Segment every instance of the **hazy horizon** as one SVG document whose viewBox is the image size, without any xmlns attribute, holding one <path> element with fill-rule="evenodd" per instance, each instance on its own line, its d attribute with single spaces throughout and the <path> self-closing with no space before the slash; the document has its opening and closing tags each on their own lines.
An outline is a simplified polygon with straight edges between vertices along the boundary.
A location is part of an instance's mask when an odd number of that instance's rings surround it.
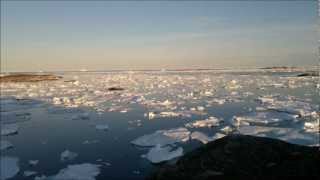
<svg viewBox="0 0 320 180">
<path fill-rule="evenodd" d="M 317 1 L 274 1 L 270 2 L 262 1 L 234 1 L 230 2 L 212 1 L 197 2 L 193 1 L 171 2 L 166 1 L 152 2 L 140 1 L 130 2 L 96 1 L 92 2 L 86 1 L 47 1 L 43 2 L 1 1 L 1 71 L 67 71 L 85 69 L 89 70 L 146 69 L 178 69 L 252 67 L 285 66 L 317 66 L 318 60 Z"/>
</svg>

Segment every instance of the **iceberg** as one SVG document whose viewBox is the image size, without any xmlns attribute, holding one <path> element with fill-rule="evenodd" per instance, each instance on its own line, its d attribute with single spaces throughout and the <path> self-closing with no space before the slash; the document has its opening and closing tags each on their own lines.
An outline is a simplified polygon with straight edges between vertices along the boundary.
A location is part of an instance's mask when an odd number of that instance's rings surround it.
<svg viewBox="0 0 320 180">
<path fill-rule="evenodd" d="M 0 178 L 1 180 L 5 180 L 14 177 L 20 170 L 18 163 L 19 165 L 19 159 L 15 157 L 3 156 L 1 156 L 0 159 L 0 171 L 1 169 Z"/>
<path fill-rule="evenodd" d="M 159 145 L 158 143 L 155 147 L 151 148 L 147 154 L 146 153 L 146 158 L 153 163 L 160 163 L 166 161 L 168 161 L 175 158 L 179 157 L 183 155 L 183 149 L 184 148 L 180 147 L 175 150 L 172 150 L 172 148 L 168 146 L 164 147 L 161 147 L 160 143 Z"/>
</svg>

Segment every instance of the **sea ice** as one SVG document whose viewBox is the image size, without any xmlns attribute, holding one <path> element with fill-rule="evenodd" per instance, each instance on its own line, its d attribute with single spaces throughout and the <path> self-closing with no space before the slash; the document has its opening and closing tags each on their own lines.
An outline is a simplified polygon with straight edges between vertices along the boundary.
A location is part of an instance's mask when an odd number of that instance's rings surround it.
<svg viewBox="0 0 320 180">
<path fill-rule="evenodd" d="M 95 128 L 98 130 L 100 130 L 107 131 L 109 128 L 110 127 L 106 124 L 97 124 L 96 126 L 95 124 Z"/>
<path fill-rule="evenodd" d="M 246 116 L 242 116 L 234 117 L 235 124 L 237 124 L 243 122 L 249 123 L 251 125 L 270 125 L 274 124 L 278 125 L 280 123 L 284 121 L 289 121 L 293 122 L 296 120 L 297 116 L 283 112 L 272 111 L 268 111 L 266 112 L 253 112 Z"/>
<path fill-rule="evenodd" d="M 66 150 L 62 152 L 60 156 L 60 160 L 63 161 L 72 160 L 78 156 L 78 154 L 74 152 L 68 151 L 70 150 Z"/>
<path fill-rule="evenodd" d="M 0 143 L 0 149 L 1 151 L 12 148 L 13 146 L 13 144 L 6 140 L 1 140 Z"/>
<path fill-rule="evenodd" d="M 29 165 L 34 166 L 36 166 L 39 162 L 39 160 L 30 160 L 28 161 Z"/>
<path fill-rule="evenodd" d="M 189 131 L 185 128 L 175 128 L 177 129 L 163 130 L 159 130 L 151 134 L 145 135 L 138 138 L 130 142 L 133 144 L 139 146 L 154 146 L 158 144 L 162 146 L 179 142 L 184 142 L 189 140 L 190 131 Z"/>
<path fill-rule="evenodd" d="M 267 137 L 279 139 L 292 143 L 304 145 L 311 145 L 317 143 L 319 140 L 319 134 L 309 134 L 301 132 L 299 129 L 287 128 L 270 127 L 260 126 L 241 126 L 238 130 L 240 134 L 250 135 L 254 136 Z"/>
<path fill-rule="evenodd" d="M 217 118 L 212 116 L 207 119 L 203 120 L 199 120 L 192 123 L 188 123 L 184 126 L 191 128 L 195 128 L 208 127 L 218 126 L 220 121 L 222 121 Z"/>
<path fill-rule="evenodd" d="M 197 131 L 193 132 L 192 132 L 190 136 L 192 138 L 190 139 L 195 139 L 200 141 L 204 144 L 207 144 L 209 142 L 215 140 L 211 137 L 209 137 L 205 134 L 201 132 Z"/>
<path fill-rule="evenodd" d="M 6 136 L 10 135 L 15 134 L 18 132 L 18 125 L 16 124 L 1 124 L 1 134 L 2 136 Z"/>
<path fill-rule="evenodd" d="M 180 147 L 175 150 L 172 150 L 172 148 L 168 146 L 164 147 L 161 147 L 160 143 L 159 145 L 158 143 L 155 147 L 151 148 L 147 154 L 146 153 L 146 158 L 153 163 L 158 163 L 166 161 L 179 157 L 183 155 L 183 149 L 184 148 Z"/>
<path fill-rule="evenodd" d="M 99 170 L 100 165 L 92 164 L 88 163 L 84 163 L 82 164 L 68 165 L 67 168 L 60 170 L 57 174 L 52 177 L 53 180 L 95 180 L 95 177 L 99 175 L 100 173 L 100 168 Z"/>
<path fill-rule="evenodd" d="M 315 120 L 317 121 L 310 122 L 306 122 L 304 123 L 304 127 L 305 131 L 309 132 L 318 133 L 320 132 L 319 130 L 320 126 L 319 119 Z"/>
<path fill-rule="evenodd" d="M 14 123 L 26 121 L 31 119 L 30 115 L 32 114 L 28 113 L 14 112 L 1 112 L 0 117 L 1 117 L 0 120 L 2 123 Z"/>
<path fill-rule="evenodd" d="M 198 140 L 204 144 L 208 144 L 206 143 L 213 141 L 217 139 L 219 139 L 225 136 L 225 135 L 220 133 L 216 133 L 214 136 L 210 137 L 203 133 L 198 131 L 194 131 L 196 132 L 191 133 L 191 139 L 195 139 Z"/>
<path fill-rule="evenodd" d="M 72 116 L 72 120 L 88 120 L 90 118 L 89 113 L 82 113 L 80 114 L 76 114 Z"/>
<path fill-rule="evenodd" d="M 0 171 L 1 169 L 0 178 L 1 180 L 5 180 L 14 177 L 20 170 L 18 163 L 19 165 L 19 159 L 15 157 L 3 156 L 1 156 L 0 159 Z"/>
<path fill-rule="evenodd" d="M 26 177 L 29 177 L 34 175 L 38 173 L 34 171 L 24 171 L 23 175 Z"/>
</svg>

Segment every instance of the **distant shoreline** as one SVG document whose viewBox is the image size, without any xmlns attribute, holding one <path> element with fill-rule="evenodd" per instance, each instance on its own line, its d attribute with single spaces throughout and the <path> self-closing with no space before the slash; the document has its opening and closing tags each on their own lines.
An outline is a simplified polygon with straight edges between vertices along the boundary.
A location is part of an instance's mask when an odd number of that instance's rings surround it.
<svg viewBox="0 0 320 180">
<path fill-rule="evenodd" d="M 24 73 L 28 74 L 31 73 L 43 74 L 46 73 L 79 73 L 110 72 L 178 72 L 199 71 L 236 71 L 234 72 L 241 71 L 275 71 L 284 72 L 291 71 L 295 72 L 296 71 L 317 70 L 319 69 L 319 66 L 301 67 L 295 67 L 279 66 L 276 66 L 272 67 L 266 67 L 248 68 L 242 67 L 244 68 L 238 67 L 240 68 L 182 68 L 162 69 L 122 69 L 102 70 L 72 70 L 52 71 L 13 71 L 1 72 L 0 74 L 5 74 Z"/>
</svg>

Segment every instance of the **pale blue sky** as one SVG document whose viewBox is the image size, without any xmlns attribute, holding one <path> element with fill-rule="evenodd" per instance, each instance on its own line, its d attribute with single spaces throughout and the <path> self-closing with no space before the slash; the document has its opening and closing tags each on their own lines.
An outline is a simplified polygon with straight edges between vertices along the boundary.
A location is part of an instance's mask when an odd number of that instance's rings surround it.
<svg viewBox="0 0 320 180">
<path fill-rule="evenodd" d="M 87 1 L 41 1 L 1 1 L 1 71 L 77 70 L 84 68 L 91 70 L 130 69 L 188 68 L 255 67 L 283 65 L 296 66 L 317 65 L 317 1 L 226 1 L 185 1 L 175 2 L 161 1 L 157 2 L 135 1 L 127 2 L 97 1 L 93 2 Z"/>
</svg>

